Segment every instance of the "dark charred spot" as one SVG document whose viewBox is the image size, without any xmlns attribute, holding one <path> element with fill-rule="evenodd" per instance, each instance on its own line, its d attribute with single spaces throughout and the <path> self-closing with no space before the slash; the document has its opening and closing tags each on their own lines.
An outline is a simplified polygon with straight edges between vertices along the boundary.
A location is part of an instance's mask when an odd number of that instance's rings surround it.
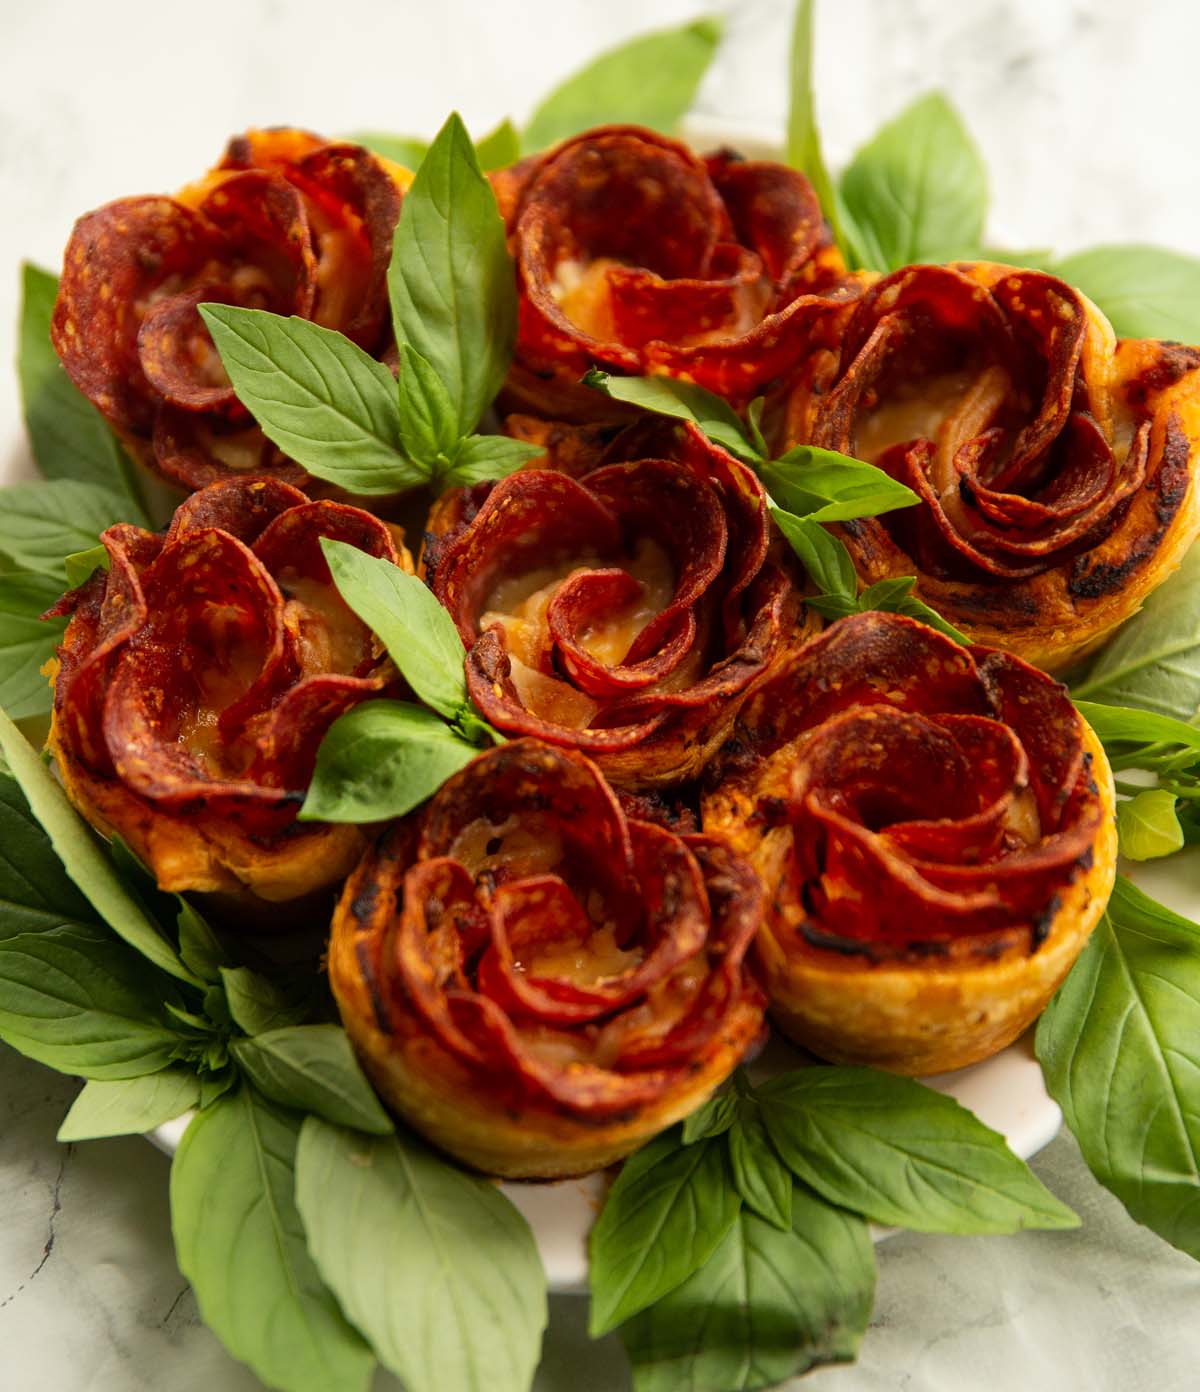
<svg viewBox="0 0 1200 1392">
<path fill-rule="evenodd" d="M 1131 381 L 1126 390 L 1127 400 L 1138 410 L 1146 409 L 1149 396 L 1171 387 L 1190 371 L 1200 367 L 1200 349 L 1165 341 L 1161 346 L 1161 354 L 1157 362 Z"/>
<path fill-rule="evenodd" d="M 1030 948 L 1031 952 L 1036 952 L 1046 939 L 1060 906 L 1060 898 L 1056 895 L 1050 901 L 1042 913 L 1035 918 L 1031 926 Z M 1090 861 L 1091 853 L 1090 848 L 1086 855 Z"/>
<path fill-rule="evenodd" d="M 378 901 L 380 890 L 379 881 L 373 877 L 367 877 L 363 886 L 351 901 L 350 912 L 358 924 L 365 924 L 373 915 Z"/>
</svg>

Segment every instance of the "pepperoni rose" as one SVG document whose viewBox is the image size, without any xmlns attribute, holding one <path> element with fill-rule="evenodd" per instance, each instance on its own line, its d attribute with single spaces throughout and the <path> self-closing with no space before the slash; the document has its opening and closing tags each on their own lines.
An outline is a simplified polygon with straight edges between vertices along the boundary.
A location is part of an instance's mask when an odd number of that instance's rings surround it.
<svg viewBox="0 0 1200 1392">
<path fill-rule="evenodd" d="M 520 310 L 516 361 L 509 378 L 509 400 L 522 408 L 558 418 L 594 421 L 598 407 L 594 394 L 576 385 L 591 364 L 630 374 L 664 373 L 689 380 L 742 403 L 755 395 L 819 340 L 831 335 L 852 289 L 812 188 L 801 174 L 782 165 L 721 153 L 702 159 L 677 142 L 638 127 L 613 126 L 594 129 L 492 177 L 519 270 Z"/>
<path fill-rule="evenodd" d="M 370 353 L 380 353 L 388 344 L 388 307 L 385 277 L 407 172 L 354 144 L 330 143 L 296 129 L 252 131 L 231 141 L 221 162 L 200 181 L 174 196 L 131 197 L 107 204 L 77 221 L 68 246 L 50 336 L 74 384 L 98 407 L 137 456 L 172 482 L 190 490 L 234 474 L 267 474 L 302 484 L 307 475 L 266 440 L 235 396 L 196 306 L 210 300 L 298 316 L 344 333 Z"/>
<path fill-rule="evenodd" d="M 1200 499 L 1193 476 L 1200 435 L 1200 352 L 1153 341 L 1115 341 L 1108 322 L 1083 296 L 1053 276 L 986 263 L 908 267 L 876 283 L 858 302 L 846 330 L 839 367 L 818 393 L 801 386 L 792 404 L 792 436 L 873 462 L 917 491 L 924 505 L 844 525 L 844 535 L 863 583 L 918 572 L 918 594 L 979 641 L 1006 648 L 1049 670 L 1061 670 L 1105 639 L 1177 565 L 1200 527 Z"/>
<path fill-rule="evenodd" d="M 723 739 L 751 681 L 765 670 L 794 626 L 798 602 L 785 575 L 768 556 L 769 522 L 763 489 L 752 473 L 690 426 L 655 432 L 665 457 L 633 457 L 573 476 L 550 469 L 526 469 L 492 486 L 481 485 L 442 510 L 425 561 L 432 589 L 453 616 L 467 650 L 468 693 L 489 722 L 508 735 L 527 734 L 579 749 L 596 759 L 608 778 L 623 788 L 653 787 L 694 775 Z"/>
<path fill-rule="evenodd" d="M 402 562 L 388 527 L 362 510 L 330 501 L 311 502 L 299 491 L 276 480 L 228 480 L 195 493 L 179 508 L 165 537 L 122 523 L 102 535 L 110 564 L 64 600 L 57 611 L 72 614 L 59 654 L 50 744 L 71 800 L 95 827 L 128 842 L 166 889 L 220 892 L 239 900 L 289 901 L 333 884 L 347 874 L 365 845 L 358 828 L 296 822 L 321 739 L 334 719 L 384 687 L 393 673 L 378 657 L 371 634 L 338 596 L 319 545 L 320 537 L 336 538 L 396 563 Z"/>
<path fill-rule="evenodd" d="M 742 962 L 761 918 L 761 892 L 750 867 L 720 842 L 628 818 L 594 764 L 580 755 L 524 738 L 484 753 L 446 783 L 421 814 L 393 828 L 350 877 L 335 915 L 328 970 L 344 1023 L 383 1097 L 418 1130 L 456 1157 L 485 1172 L 514 1177 L 546 1177 L 587 1172 L 613 1162 L 706 1100 L 761 1034 L 764 1000 Z"/>
<path fill-rule="evenodd" d="M 1098 742 L 1058 683 L 1010 654 L 978 647 L 967 649 L 912 619 L 875 611 L 840 621 L 794 655 L 754 691 L 711 778 L 703 809 L 703 826 L 750 859 L 764 883 L 768 906 L 757 945 L 773 1013 L 784 1031 L 823 1057 L 920 1074 L 964 1066 L 1003 1048 L 1036 1017 L 1077 956 L 1108 900 L 1115 868 L 1114 796 L 1110 771 Z"/>
</svg>

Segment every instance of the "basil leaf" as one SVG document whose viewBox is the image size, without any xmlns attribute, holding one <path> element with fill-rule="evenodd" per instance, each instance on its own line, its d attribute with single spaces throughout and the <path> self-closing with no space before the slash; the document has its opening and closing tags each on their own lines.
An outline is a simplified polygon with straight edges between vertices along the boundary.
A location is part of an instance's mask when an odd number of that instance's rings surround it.
<svg viewBox="0 0 1200 1392">
<path fill-rule="evenodd" d="M 0 705 L 16 720 L 50 712 L 53 699 L 51 685 L 41 669 L 55 657 L 56 649 L 67 625 L 67 619 L 42 620 L 40 615 L 54 605 L 62 595 L 62 584 L 55 576 L 29 572 L 0 574 Z"/>
<path fill-rule="evenodd" d="M 507 167 L 517 162 L 520 157 L 520 137 L 511 120 L 505 118 L 490 132 L 475 143 L 476 154 L 481 168 L 485 173 Z"/>
<path fill-rule="evenodd" d="M 745 1206 L 776 1228 L 786 1231 L 792 1227 L 793 1178 L 772 1146 L 757 1105 L 752 1102 L 743 1102 L 739 1108 L 737 1124 L 728 1132 L 729 1157 L 735 1186 Z"/>
<path fill-rule="evenodd" d="M 106 548 L 101 543 L 86 549 L 66 555 L 63 562 L 67 585 L 71 589 L 77 588 L 86 582 L 97 569 L 109 570 L 110 559 Z"/>
<path fill-rule="evenodd" d="M 38 821 L 44 828 L 68 875 L 112 930 L 162 971 L 191 984 L 199 984 L 121 881 L 86 824 L 73 809 L 61 788 L 7 715 L 0 711 L 0 748 Z"/>
<path fill-rule="evenodd" d="M 800 559 L 813 583 L 827 596 L 843 598 L 857 604 L 857 576 L 850 556 L 844 544 L 830 533 L 819 523 L 804 517 L 799 517 L 777 507 L 770 507 L 771 514 L 786 539 Z"/>
<path fill-rule="evenodd" d="M 311 995 L 306 989 L 303 999 L 296 999 L 296 993 L 287 991 L 277 983 L 247 968 L 222 966 L 219 970 L 225 998 L 232 1021 L 248 1035 L 253 1036 L 277 1029 L 300 1024 L 311 1011 Z"/>
<path fill-rule="evenodd" d="M 875 466 L 833 451 L 802 445 L 794 448 L 778 459 L 762 464 L 760 475 L 771 496 L 786 510 L 815 522 L 829 522 L 876 516 L 887 511 L 914 505 L 920 500 L 913 491 Z"/>
<path fill-rule="evenodd" d="M 1132 798 L 1117 801 L 1116 816 L 1121 853 L 1132 860 L 1141 861 L 1167 856 L 1182 848 L 1184 841 L 1184 834 L 1176 812 L 1176 795 L 1165 789 L 1158 788 L 1145 790 Z"/>
<path fill-rule="evenodd" d="M 459 435 L 454 408 L 446 389 L 428 361 L 405 343 L 399 349 L 401 366 L 399 384 L 400 431 L 405 451 L 431 476 L 441 472 L 458 445 Z"/>
<path fill-rule="evenodd" d="M 340 594 L 352 610 L 374 631 L 420 700 L 448 719 L 453 719 L 467 700 L 464 672 L 465 651 L 452 618 L 424 583 L 384 559 L 371 557 L 349 544 L 322 538 L 321 545 Z"/>
<path fill-rule="evenodd" d="M 374 1367 L 370 1351 L 342 1315 L 309 1256 L 294 1197 L 296 1152 L 300 1122 L 243 1087 L 198 1114 L 187 1128 L 172 1165 L 170 1191 L 172 1223 L 179 1269 L 193 1286 L 203 1318 L 233 1356 L 247 1364 L 268 1386 L 291 1392 L 367 1392 Z"/>
<path fill-rule="evenodd" d="M 388 820 L 406 814 L 436 792 L 447 779 L 475 757 L 479 750 L 447 726 L 439 716 L 415 704 L 386 700 L 365 702 L 333 722 L 320 747 L 312 780 L 299 819 L 357 823 Z"/>
<path fill-rule="evenodd" d="M 1129 620 L 1106 646 L 1084 680 L 1075 686 L 1074 695 L 1089 701 L 1148 710 L 1192 724 L 1200 724 L 1200 546 L 1192 546 L 1178 571 L 1151 595 L 1139 613 Z"/>
<path fill-rule="evenodd" d="M 88 1081 L 73 1103 L 56 1136 L 61 1143 L 149 1132 L 198 1105 L 200 1098 L 200 1084 L 195 1074 L 182 1068 L 173 1067 L 142 1077 L 109 1081 Z"/>
<path fill-rule="evenodd" d="M 711 440 L 747 462 L 758 463 L 761 457 L 741 421 L 725 400 L 694 384 L 667 377 L 626 377 L 610 375 L 592 368 L 581 380 L 586 385 L 616 399 L 655 413 L 690 421 L 698 425 Z"/>
<path fill-rule="evenodd" d="M 126 1079 L 161 1070 L 178 1057 L 183 1040 L 164 1015 L 162 982 L 149 967 L 102 928 L 79 925 L 19 934 L 0 940 L 0 1038 L 25 1055 L 58 1071 L 99 1079 Z"/>
<path fill-rule="evenodd" d="M 539 103 L 524 130 L 521 144 L 525 153 L 533 153 L 599 124 L 636 124 L 670 134 L 690 108 L 721 37 L 721 23 L 714 18 L 707 18 L 643 35 L 607 51 L 568 78 Z"/>
<path fill-rule="evenodd" d="M 883 1223 L 929 1232 L 1012 1232 L 1025 1228 L 1066 1228 L 1078 1226 L 1079 1218 L 1049 1192 L 1000 1137 L 952 1098 L 904 1077 L 863 1068 L 820 1067 L 778 1076 L 755 1090 L 771 1140 L 791 1170 L 828 1200 Z"/>
<path fill-rule="evenodd" d="M 1119 876 L 1105 915 L 1040 1020 L 1035 1043 L 1048 1090 L 1060 1106 L 1094 1176 L 1120 1199 L 1134 1218 L 1195 1258 L 1200 1255 L 1200 929 L 1150 898 Z"/>
<path fill-rule="evenodd" d="M 744 1210 L 706 1263 L 689 1280 L 622 1328 L 621 1335 L 634 1366 L 634 1392 L 677 1392 L 684 1388 L 710 1392 L 775 1387 L 819 1364 L 853 1361 L 866 1328 L 874 1299 L 875 1265 L 873 1244 L 862 1220 L 830 1206 L 798 1185 L 792 1199 L 792 1224 L 785 1233 Z"/>
<path fill-rule="evenodd" d="M 422 483 L 428 473 L 404 453 L 395 383 L 389 370 L 339 333 L 298 317 L 282 317 L 260 310 L 210 303 L 199 306 L 235 391 L 270 440 L 311 474 L 357 494 L 378 495 L 401 491 Z"/>
<path fill-rule="evenodd" d="M 1061 259 L 1051 267 L 1052 273 L 1083 291 L 1104 312 L 1119 337 L 1169 339 L 1191 344 L 1200 340 L 1200 259 L 1164 248 L 1145 244 L 1115 244 L 1095 247 Z"/>
<path fill-rule="evenodd" d="M 459 116 L 452 114 L 431 146 L 404 201 L 396 230 L 388 280 L 397 342 L 410 344 L 428 363 L 445 388 L 454 413 L 456 437 L 471 433 L 498 391 L 508 371 L 516 335 L 517 292 L 514 267 L 507 248 L 505 230 L 490 184 L 482 173 L 473 147 Z"/>
<path fill-rule="evenodd" d="M 15 484 L 0 490 L 0 552 L 7 556 L 17 567 L 59 576 L 66 582 L 65 555 L 95 547 L 99 534 L 115 522 L 125 520 L 146 524 L 145 515 L 131 502 L 109 488 L 69 479 L 57 479 Z"/>
<path fill-rule="evenodd" d="M 814 0 L 800 0 L 795 9 L 790 52 L 790 73 L 786 152 L 787 162 L 806 176 L 812 186 L 832 230 L 835 242 L 845 251 L 850 250 L 843 225 L 844 218 L 839 196 L 824 160 L 816 117 L 813 75 L 813 38 Z"/>
<path fill-rule="evenodd" d="M 714 1097 L 686 1118 L 682 1126 L 681 1138 L 683 1145 L 688 1146 L 705 1139 L 723 1134 L 732 1126 L 737 1114 L 737 1095 L 733 1092 L 725 1092 Z"/>
<path fill-rule="evenodd" d="M 844 203 L 852 219 L 863 259 L 870 268 L 887 272 L 916 262 L 940 262 L 962 254 L 965 248 L 977 247 L 982 239 L 988 199 L 985 164 L 956 112 L 942 93 L 932 92 L 914 102 L 859 150 L 842 176 L 841 187 Z"/>
<path fill-rule="evenodd" d="M 439 487 L 444 490 L 455 487 L 468 487 L 478 483 L 504 478 L 545 453 L 543 448 L 503 436 L 489 435 L 471 435 L 460 444 L 451 465 L 438 479 Z"/>
<path fill-rule="evenodd" d="M 0 773 L 0 940 L 24 933 L 79 926 L 91 929 L 99 922 L 89 904 L 70 880 L 15 780 L 9 775 Z"/>
<path fill-rule="evenodd" d="M 1159 744 L 1178 745 L 1200 751 L 1200 727 L 1167 716 L 1132 708 L 1076 700 L 1076 708 L 1104 744 Z"/>
<path fill-rule="evenodd" d="M 361 1071 L 345 1031 L 337 1024 L 317 1024 L 274 1029 L 250 1039 L 235 1039 L 232 1043 L 233 1056 L 242 1070 L 264 1096 L 295 1110 L 315 1114 L 334 1124 L 378 1135 L 390 1134 L 394 1128 Z"/>
<path fill-rule="evenodd" d="M 221 980 L 221 968 L 227 961 L 224 949 L 211 927 L 195 907 L 181 896 L 176 896 L 179 905 L 177 919 L 180 958 L 198 980 L 215 984 Z"/>
<path fill-rule="evenodd" d="M 460 1171 L 405 1134 L 376 1139 L 335 1127 L 312 1116 L 304 1122 L 298 1152 L 296 1196 L 313 1257 L 350 1319 L 366 1334 L 381 1362 L 401 1378 L 409 1392 L 440 1392 L 450 1388 L 485 1392 L 526 1392 L 532 1380 L 546 1318 L 545 1280 L 533 1236 L 521 1215 L 493 1184 Z"/>
<path fill-rule="evenodd" d="M 939 631 L 965 646 L 970 646 L 970 640 L 936 611 L 911 593 L 916 583 L 916 576 L 890 578 L 871 585 L 858 596 L 858 612 L 866 612 L 872 610 L 891 612 L 914 618 Z"/>
<path fill-rule="evenodd" d="M 411 171 L 416 171 L 429 148 L 428 142 L 419 138 L 374 131 L 359 131 L 345 137 L 349 142 L 361 145 L 375 153 L 398 164 Z"/>
<path fill-rule="evenodd" d="M 50 323 L 58 289 L 58 277 L 27 262 L 22 266 L 23 290 L 18 368 L 25 419 L 33 454 L 41 473 L 49 479 L 72 479 L 106 486 L 127 497 L 131 520 L 139 520 L 141 508 L 134 467 L 99 411 L 76 388 L 61 365 L 50 339 Z"/>
<path fill-rule="evenodd" d="M 607 1332 L 673 1290 L 704 1265 L 736 1219 L 740 1205 L 719 1137 L 685 1145 L 676 1129 L 653 1140 L 625 1162 L 589 1238 L 591 1303 L 589 1330 L 593 1338 Z"/>
<path fill-rule="evenodd" d="M 808 608 L 828 619 L 834 621 L 861 612 L 855 599 L 842 595 L 821 594 L 816 596 L 805 596 L 804 602 Z"/>
</svg>

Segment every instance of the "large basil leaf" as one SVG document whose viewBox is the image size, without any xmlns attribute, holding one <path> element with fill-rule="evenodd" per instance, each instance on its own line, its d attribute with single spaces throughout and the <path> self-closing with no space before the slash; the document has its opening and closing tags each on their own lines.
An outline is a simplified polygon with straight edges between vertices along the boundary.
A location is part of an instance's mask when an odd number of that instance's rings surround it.
<svg viewBox="0 0 1200 1392">
<path fill-rule="evenodd" d="M 373 1134 L 386 1135 L 395 1129 L 363 1075 L 345 1032 L 338 1024 L 318 1024 L 275 1029 L 245 1040 L 235 1039 L 232 1045 L 233 1056 L 243 1071 L 265 1096 L 292 1109 L 317 1115 L 334 1124 Z"/>
<path fill-rule="evenodd" d="M 792 1224 L 785 1232 L 744 1210 L 704 1265 L 687 1281 L 623 1327 L 620 1333 L 634 1365 L 634 1392 L 719 1392 L 746 1392 L 776 1386 L 818 1364 L 850 1361 L 855 1357 L 872 1309 L 875 1281 L 874 1249 L 864 1221 L 829 1205 L 799 1185 L 791 1200 Z"/>
<path fill-rule="evenodd" d="M 0 489 L 0 552 L 11 560 L 16 567 L 61 577 L 61 589 L 68 587 L 64 557 L 93 548 L 101 532 L 118 520 L 147 525 L 146 517 L 137 506 L 110 487 L 68 479 L 23 482 Z"/>
<path fill-rule="evenodd" d="M 47 713 L 52 708 L 52 690 L 41 669 L 54 657 L 57 645 L 66 627 L 67 619 L 43 620 L 39 616 L 55 604 L 63 592 L 63 585 L 56 576 L 30 572 L 0 573 L 0 706 L 16 719 Z"/>
<path fill-rule="evenodd" d="M 178 1117 L 199 1104 L 201 1092 L 200 1082 L 196 1074 L 185 1069 L 172 1067 L 153 1074 L 130 1079 L 106 1081 L 93 1080 L 85 1084 L 59 1129 L 56 1139 L 66 1142 L 133 1134 L 142 1134 Z"/>
<path fill-rule="evenodd" d="M 0 941 L 24 933 L 40 932 L 61 927 L 95 928 L 98 922 L 93 909 L 67 876 L 46 835 L 31 812 L 27 801 L 13 777 L 0 774 Z"/>
<path fill-rule="evenodd" d="M 813 44 L 814 0 L 799 0 L 795 10 L 790 55 L 789 107 L 787 129 L 787 161 L 795 168 L 804 173 L 811 183 L 837 242 L 844 252 L 851 251 L 843 227 L 845 215 L 839 194 L 831 178 L 823 155 L 815 109 L 813 73 Z"/>
<path fill-rule="evenodd" d="M 284 1392 L 367 1392 L 374 1364 L 369 1349 L 344 1319 L 310 1257 L 294 1197 L 296 1152 L 300 1118 L 284 1113 L 243 1086 L 198 1115 L 189 1125 L 172 1164 L 170 1193 L 173 1233 L 180 1270 L 193 1286 L 203 1318 L 234 1356 L 249 1365 L 267 1384 Z"/>
<path fill-rule="evenodd" d="M 824 1067 L 781 1075 L 755 1090 L 771 1140 L 791 1170 L 827 1200 L 884 1223 L 930 1232 L 1005 1233 L 1027 1228 L 1066 1228 L 1078 1226 L 1079 1218 L 1049 1192 L 999 1136 L 953 1099 L 909 1079 L 869 1069 Z"/>
<path fill-rule="evenodd" d="M 304 1122 L 297 1160 L 296 1197 L 313 1257 L 350 1319 L 368 1337 L 380 1361 L 401 1378 L 410 1392 L 527 1392 L 537 1363 L 546 1316 L 545 1281 L 533 1236 L 523 1218 L 494 1185 L 465 1173 L 406 1135 L 371 1138 L 310 1117 Z"/>
<path fill-rule="evenodd" d="M 806 517 L 813 522 L 821 523 L 876 516 L 885 512 L 914 505 L 920 500 L 913 491 L 875 466 L 831 450 L 801 444 L 776 460 L 764 463 L 760 470 L 762 481 L 774 500 L 789 512 Z"/>
<path fill-rule="evenodd" d="M 254 1036 L 278 1029 L 299 1025 L 311 1010 L 311 991 L 307 989 L 299 993 L 247 968 L 219 965 L 217 969 L 231 1020 L 248 1035 Z"/>
<path fill-rule="evenodd" d="M 1200 1258 L 1200 928 L 1150 899 L 1125 879 L 1119 877 L 1107 910 L 1077 962 L 1039 1021 L 1036 1047 L 1047 1083 L 1095 1176 L 1123 1202 L 1133 1217 L 1194 1257 Z"/>
<path fill-rule="evenodd" d="M 1051 268 L 1054 274 L 1080 289 L 1104 311 L 1119 337 L 1174 339 L 1190 344 L 1200 343 L 1200 259 L 1153 245 L 1119 244 L 1090 248 L 1057 261 Z"/>
</svg>

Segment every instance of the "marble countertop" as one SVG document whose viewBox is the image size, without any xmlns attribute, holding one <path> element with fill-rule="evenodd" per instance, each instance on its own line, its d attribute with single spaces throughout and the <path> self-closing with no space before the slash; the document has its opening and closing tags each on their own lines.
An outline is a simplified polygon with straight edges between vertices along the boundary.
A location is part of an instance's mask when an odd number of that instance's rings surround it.
<svg viewBox="0 0 1200 1392">
<path fill-rule="evenodd" d="M 209 165 L 229 134 L 252 124 L 293 123 L 331 132 L 371 128 L 430 134 L 454 104 L 475 132 L 526 113 L 552 81 L 623 35 L 696 15 L 699 0 L 526 0 L 519 6 L 409 0 L 213 0 L 187 7 L 118 0 L 86 7 L 75 0 L 5 1 L 0 66 L 0 289 L 0 360 L 13 361 L 19 259 L 55 266 L 75 215 L 116 195 L 173 188 Z M 1099 241 L 1146 239 L 1200 252 L 1200 162 L 1193 157 L 1194 56 L 1200 36 L 1200 11 L 1182 1 L 958 0 L 824 0 L 818 24 L 818 102 L 833 164 L 920 90 L 942 85 L 958 103 L 990 163 L 995 242 L 1070 249 Z M 802 1386 L 832 1392 L 1070 1389 L 1172 1392 L 1196 1386 L 1200 1352 L 1200 1267 L 1133 1224 L 1088 1175 L 1073 1140 L 1060 1135 L 1033 1167 L 1085 1220 L 1080 1231 L 968 1240 L 901 1234 L 882 1247 L 878 1302 L 858 1365 L 813 1374 Z M 166 1159 L 139 1138 L 57 1147 L 53 1136 L 78 1084 L 0 1050 L 0 1388 L 103 1392 L 248 1392 L 260 1386 L 205 1330 L 170 1250 Z M 790 0 L 732 0 L 723 6 L 728 39 L 702 91 L 698 110 L 770 130 L 782 130 Z M 586 1342 L 584 1301 L 556 1298 L 537 1392 L 618 1392 L 629 1384 L 618 1344 Z M 0 479 L 29 470 L 19 430 L 15 380 L 0 376 Z"/>
</svg>

